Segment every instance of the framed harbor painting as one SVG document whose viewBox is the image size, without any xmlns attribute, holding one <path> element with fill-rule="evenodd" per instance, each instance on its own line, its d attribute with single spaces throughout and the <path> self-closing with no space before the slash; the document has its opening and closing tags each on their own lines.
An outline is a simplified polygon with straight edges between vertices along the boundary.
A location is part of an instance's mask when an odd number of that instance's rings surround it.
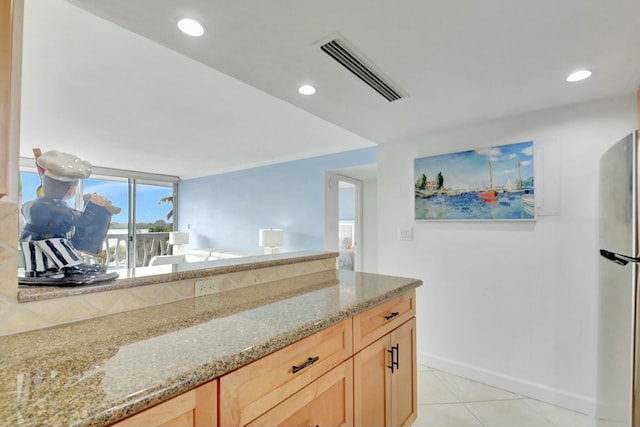
<svg viewBox="0 0 640 427">
<path fill-rule="evenodd" d="M 533 141 L 525 142 L 420 158 L 414 160 L 415 220 L 535 220 L 534 161 Z"/>
</svg>

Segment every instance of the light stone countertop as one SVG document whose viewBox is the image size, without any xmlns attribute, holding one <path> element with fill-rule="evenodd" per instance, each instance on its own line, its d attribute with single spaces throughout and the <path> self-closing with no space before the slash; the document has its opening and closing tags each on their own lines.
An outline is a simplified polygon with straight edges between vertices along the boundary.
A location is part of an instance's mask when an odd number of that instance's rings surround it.
<svg viewBox="0 0 640 427">
<path fill-rule="evenodd" d="M 313 285 L 312 274 L 217 294 L 0 338 L 0 426 L 104 426 L 182 393 L 320 330 L 421 285 L 421 280 L 336 270 L 336 280 Z"/>
</svg>

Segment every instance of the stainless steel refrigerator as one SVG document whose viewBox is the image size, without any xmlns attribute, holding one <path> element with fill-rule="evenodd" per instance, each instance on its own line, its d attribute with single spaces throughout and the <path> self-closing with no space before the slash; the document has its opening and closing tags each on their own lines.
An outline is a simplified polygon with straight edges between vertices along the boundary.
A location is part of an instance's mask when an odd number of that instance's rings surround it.
<svg viewBox="0 0 640 427">
<path fill-rule="evenodd" d="M 640 348 L 638 305 L 638 280 L 640 257 L 639 239 L 640 175 L 640 150 L 639 143 L 640 131 L 635 131 L 612 146 L 601 158 L 599 174 L 599 246 L 600 250 L 599 275 L 598 329 L 597 416 L 600 426 L 640 426 L 640 395 L 638 391 Z"/>
</svg>

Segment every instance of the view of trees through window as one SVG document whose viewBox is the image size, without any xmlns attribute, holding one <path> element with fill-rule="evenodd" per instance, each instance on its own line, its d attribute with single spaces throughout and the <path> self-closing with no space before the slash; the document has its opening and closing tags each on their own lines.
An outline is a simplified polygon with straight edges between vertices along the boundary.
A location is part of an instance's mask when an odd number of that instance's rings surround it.
<svg viewBox="0 0 640 427">
<path fill-rule="evenodd" d="M 137 267 L 146 266 L 152 256 L 167 254 L 169 249 L 168 244 L 169 232 L 173 231 L 175 214 L 173 182 L 149 182 L 122 176 L 104 177 L 97 178 L 93 177 L 83 180 L 76 196 L 66 201 L 69 206 L 78 210 L 82 209 L 82 194 L 95 193 L 109 199 L 113 205 L 122 208 L 120 212 L 112 217 L 107 236 L 101 253 L 93 256 L 87 254 L 87 261 L 106 264 L 110 268 Z M 37 190 L 40 185 L 40 178 L 36 172 L 21 171 L 21 204 L 37 198 Z M 129 198 L 130 188 L 135 189 L 135 208 L 131 212 Z M 21 216 L 20 230 L 25 225 Z M 135 258 L 135 265 L 131 260 Z"/>
</svg>

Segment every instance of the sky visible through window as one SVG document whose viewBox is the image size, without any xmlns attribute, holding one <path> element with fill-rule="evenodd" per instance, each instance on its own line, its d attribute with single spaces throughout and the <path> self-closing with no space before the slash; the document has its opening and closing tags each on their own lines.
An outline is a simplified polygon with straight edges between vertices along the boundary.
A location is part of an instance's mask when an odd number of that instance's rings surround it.
<svg viewBox="0 0 640 427">
<path fill-rule="evenodd" d="M 163 220 L 167 222 L 167 214 L 173 207 L 171 203 L 158 206 L 158 200 L 172 195 L 173 188 L 151 185 L 143 185 L 137 184 L 137 200 L 136 219 L 137 223 L 153 223 L 158 220 Z M 123 209 L 120 213 L 112 217 L 112 222 L 127 224 L 128 196 L 128 184 L 124 182 L 102 180 L 89 178 L 83 181 L 83 193 L 96 193 L 110 200 L 112 204 Z M 22 203 L 35 198 L 37 189 L 40 184 L 40 178 L 36 173 L 21 172 L 22 194 Z M 69 205 L 73 208 L 73 201 L 67 201 Z"/>
</svg>

